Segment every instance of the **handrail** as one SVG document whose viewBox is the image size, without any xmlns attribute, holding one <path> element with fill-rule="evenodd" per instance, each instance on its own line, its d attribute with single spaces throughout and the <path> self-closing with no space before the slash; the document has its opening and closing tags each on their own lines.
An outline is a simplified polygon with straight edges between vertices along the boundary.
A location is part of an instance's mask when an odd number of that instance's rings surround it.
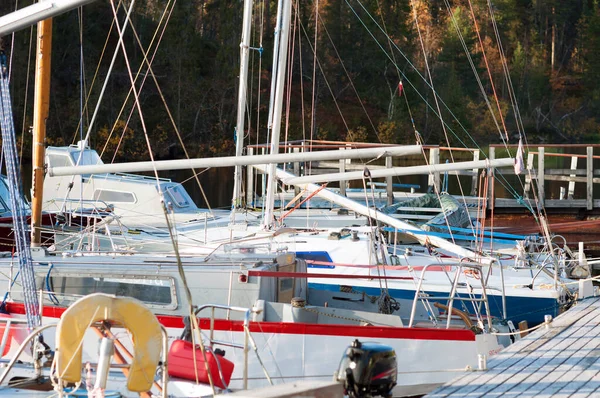
<svg viewBox="0 0 600 398">
<path fill-rule="evenodd" d="M 18 349 L 6 367 L 4 373 L 0 377 L 0 386 L 2 384 L 14 365 L 17 361 L 19 356 L 33 339 L 35 337 L 43 331 L 52 327 L 56 327 L 58 324 L 49 324 L 47 325 L 41 326 L 33 330 L 21 344 Z"/>
<path fill-rule="evenodd" d="M 243 386 L 245 391 L 248 387 L 248 355 L 250 338 L 254 347 L 256 348 L 256 344 L 250 335 L 249 330 L 250 315 L 257 312 L 256 307 L 248 308 L 215 304 L 206 304 L 201 306 L 196 310 L 194 315 L 197 317 L 200 312 L 208 308 L 211 308 L 210 327 L 210 333 L 209 338 L 211 345 L 214 344 L 224 345 L 236 348 L 243 348 L 244 355 Z M 224 310 L 244 313 L 244 319 L 243 323 L 244 333 L 244 344 L 242 345 L 214 340 L 214 331 L 215 309 L 219 309 Z M 219 374 L 221 370 L 219 366 Z"/>
<path fill-rule="evenodd" d="M 444 296 L 428 297 L 422 290 L 423 281 L 425 280 L 425 274 L 429 268 L 439 266 L 439 264 L 428 264 L 423 267 L 419 280 L 413 301 L 411 311 L 408 327 L 413 327 L 417 304 L 418 300 L 428 300 L 432 299 L 439 300 L 448 300 L 449 314 L 452 314 L 454 300 L 476 302 L 484 302 L 486 312 L 487 314 L 488 326 L 491 330 L 492 325 L 491 322 L 490 311 L 484 279 L 481 270 L 481 265 L 474 263 L 466 263 L 467 259 L 461 259 L 458 264 L 444 264 L 444 266 L 453 267 L 457 267 L 456 273 L 452 282 L 452 288 L 448 297 Z M 479 274 L 479 279 L 482 284 L 482 291 L 480 299 L 456 296 L 460 276 L 464 273 L 463 268 L 469 269 Z M 450 317 L 449 315 L 446 327 L 450 327 Z"/>
<path fill-rule="evenodd" d="M 56 327 L 57 323 L 50 324 L 41 326 L 33 330 L 21 344 L 16 352 L 13 356 L 0 377 L 0 385 L 2 385 L 7 376 L 17 362 L 18 358 L 33 339 L 43 331 L 52 327 Z M 161 377 L 162 385 L 163 386 L 161 396 L 164 398 L 168 397 L 167 391 L 168 375 L 168 333 L 165 327 L 161 325 L 162 343 L 162 364 L 163 369 Z M 126 368 L 128 365 L 111 364 L 110 368 Z"/>
<path fill-rule="evenodd" d="M 5 322 L 6 324 L 0 345 L 0 354 L 3 354 L 7 343 L 10 336 L 11 327 L 12 323 L 18 323 L 27 324 L 27 320 L 25 319 L 13 318 L 0 318 L 0 323 Z"/>
</svg>

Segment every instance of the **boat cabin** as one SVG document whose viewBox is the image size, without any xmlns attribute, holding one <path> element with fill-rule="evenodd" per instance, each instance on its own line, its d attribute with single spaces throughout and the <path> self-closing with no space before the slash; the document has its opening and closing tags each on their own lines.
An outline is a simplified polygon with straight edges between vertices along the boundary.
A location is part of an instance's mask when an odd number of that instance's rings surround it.
<svg viewBox="0 0 600 398">
<path fill-rule="evenodd" d="M 178 223 L 208 217 L 209 213 L 198 208 L 182 185 L 167 179 L 161 178 L 157 181 L 154 177 L 133 174 L 115 173 L 56 177 L 46 176 L 44 182 L 44 199 L 43 210 L 50 212 L 95 211 L 104 211 L 108 209 L 118 216 L 122 224 L 132 229 L 139 226 L 164 227 L 165 221 L 162 202 L 158 187 L 164 194 L 168 209 Z M 45 160 L 47 167 L 60 167 L 104 164 L 95 150 L 85 147 L 81 143 L 64 147 L 47 147 Z"/>
</svg>

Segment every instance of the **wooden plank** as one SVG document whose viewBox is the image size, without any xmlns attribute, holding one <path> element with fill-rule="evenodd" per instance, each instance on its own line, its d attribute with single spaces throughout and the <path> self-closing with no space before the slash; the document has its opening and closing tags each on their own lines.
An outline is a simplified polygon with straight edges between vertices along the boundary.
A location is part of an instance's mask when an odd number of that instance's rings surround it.
<svg viewBox="0 0 600 398">
<path fill-rule="evenodd" d="M 254 199 L 255 191 L 254 182 L 254 178 L 255 168 L 250 165 L 246 167 L 246 204 L 254 206 Z M 248 155 L 250 156 L 254 155 L 254 148 L 248 148 Z"/>
<path fill-rule="evenodd" d="M 347 183 L 348 182 L 344 180 L 339 182 L 340 186 L 340 195 L 345 196 L 346 196 Z M 346 159 L 339 159 L 339 172 L 341 173 L 346 172 Z M 340 150 L 344 150 L 344 148 L 340 148 Z"/>
<path fill-rule="evenodd" d="M 476 168 L 471 171 L 473 172 L 472 183 L 470 194 L 474 197 L 477 193 L 478 189 L 478 175 L 479 169 L 476 169 Z M 474 150 L 473 153 L 473 161 L 477 161 L 479 160 L 480 152 L 479 150 Z"/>
<path fill-rule="evenodd" d="M 324 161 L 312 162 L 312 169 L 319 168 L 331 169 L 335 172 L 339 172 L 340 163 L 344 162 L 344 172 L 349 171 L 363 171 L 366 166 L 371 170 L 376 170 L 385 169 L 386 167 L 381 165 L 377 165 L 361 163 L 349 163 L 349 159 L 341 159 L 336 162 Z M 582 170 L 582 175 L 585 175 L 585 170 Z"/>
<path fill-rule="evenodd" d="M 294 162 L 293 167 L 293 171 L 296 176 L 299 176 L 300 174 L 301 167 L 300 166 L 300 162 Z M 300 188 L 298 187 L 294 187 L 294 197 L 296 197 L 300 192 Z M 296 147 L 292 149 L 294 153 L 298 153 L 300 152 L 300 148 Z"/>
<path fill-rule="evenodd" d="M 546 174 L 544 178 L 545 180 L 552 181 L 576 182 L 589 183 L 590 179 L 589 180 L 589 176 L 583 177 L 574 177 L 563 175 L 550 175 Z M 600 178 L 592 178 L 591 181 L 593 183 L 600 183 Z"/>
<path fill-rule="evenodd" d="M 586 189 L 587 209 L 592 211 L 593 207 L 593 151 L 593 147 L 587 147 L 587 163 L 586 161 L 587 169 L 587 178 Z"/>
<path fill-rule="evenodd" d="M 527 161 L 525 178 L 524 195 L 525 198 L 529 198 L 529 194 L 531 189 L 531 179 L 534 177 L 531 177 L 535 174 L 535 170 L 533 169 L 534 155 L 532 152 L 529 152 L 527 156 Z"/>
<path fill-rule="evenodd" d="M 440 172 L 435 172 L 429 175 L 428 180 L 428 186 L 434 186 L 434 192 L 440 192 Z M 429 164 L 432 165 L 439 164 L 440 160 L 439 153 L 440 155 L 439 148 L 430 148 L 430 155 Z"/>
<path fill-rule="evenodd" d="M 594 397 L 598 396 L 598 391 L 600 391 L 600 371 L 598 371 L 598 363 L 596 362 L 594 367 L 589 367 L 581 372 L 559 391 L 557 395 L 573 397 L 573 398 Z M 575 391 L 571 393 L 574 389 Z"/>
<path fill-rule="evenodd" d="M 500 388 L 494 390 L 494 394 L 510 391 L 511 395 L 521 395 L 525 394 L 546 395 L 545 391 L 551 391 L 554 383 L 561 375 L 561 366 L 569 366 L 564 364 L 576 353 L 581 353 L 587 346 L 596 345 L 597 337 L 600 333 L 598 329 L 588 325 L 590 321 L 597 325 L 600 320 L 600 311 L 595 310 L 587 317 L 577 322 L 568 329 L 572 334 L 562 333 L 552 339 L 558 343 L 549 349 L 549 345 L 544 346 L 530 358 L 531 360 L 528 366 L 508 379 Z M 555 390 L 561 389 L 557 385 Z M 577 354 L 576 358 L 580 358 Z"/>
<path fill-rule="evenodd" d="M 228 394 L 229 397 L 242 398 L 281 398 L 304 397 L 323 397 L 340 398 L 344 397 L 343 387 L 341 383 L 330 381 L 317 381 L 300 380 L 291 382 L 253 389 L 240 391 Z"/>
<path fill-rule="evenodd" d="M 545 193 L 545 183 L 544 185 L 545 178 L 545 174 L 544 147 L 538 147 L 538 173 L 537 177 L 538 195 L 538 200 L 541 207 L 545 206 L 544 205 Z"/>
<path fill-rule="evenodd" d="M 393 190 L 393 178 L 391 175 L 390 177 L 386 177 L 386 183 L 387 203 L 388 205 L 392 205 L 394 201 Z M 393 160 L 391 156 L 387 156 L 385 159 L 385 164 L 386 168 L 392 168 L 393 162 Z"/>
<path fill-rule="evenodd" d="M 600 343 L 598 327 L 598 321 L 597 324 L 589 326 L 587 330 L 590 333 L 579 340 L 585 343 L 580 347 L 580 345 L 569 347 L 568 353 L 570 353 L 569 357 L 553 370 L 540 380 L 548 386 L 539 391 L 543 395 L 566 394 L 573 394 L 584 388 L 586 384 L 591 380 L 585 376 L 582 380 L 574 381 L 577 377 L 588 368 L 596 364 L 600 356 Z"/>
<path fill-rule="evenodd" d="M 573 195 L 575 195 L 575 181 L 569 181 L 569 186 L 567 192 L 567 198 L 569 199 L 573 199 Z M 577 170 L 577 160 L 580 159 L 576 156 L 571 157 L 571 170 Z M 569 174 L 569 177 L 575 177 L 575 174 Z"/>
<path fill-rule="evenodd" d="M 547 352 L 554 352 L 566 348 L 570 344 L 564 339 L 576 333 L 580 329 L 576 328 L 571 329 L 570 326 L 578 322 L 581 318 L 577 317 L 571 317 L 568 324 L 561 326 L 554 326 L 541 337 L 536 339 L 533 344 L 528 345 L 526 349 L 518 352 L 509 359 L 504 361 L 500 366 L 494 366 L 494 371 L 490 374 L 488 383 L 479 382 L 480 378 L 476 379 L 479 381 L 469 393 L 485 394 L 487 397 L 492 390 L 496 393 L 504 393 L 520 380 L 528 367 L 535 367 L 537 363 L 543 363 L 542 356 Z M 593 311 L 586 314 L 583 318 L 590 316 L 595 317 L 598 315 Z M 561 338 L 555 338 L 561 334 Z"/>
<path fill-rule="evenodd" d="M 597 319 L 600 314 L 600 302 L 597 298 L 583 302 L 558 317 L 554 320 L 550 329 L 543 328 L 535 331 L 527 337 L 507 348 L 488 361 L 488 370 L 484 372 L 477 372 L 467 373 L 429 395 L 431 397 L 439 397 L 454 396 L 458 397 L 469 396 L 488 396 L 488 393 L 533 363 L 544 352 L 551 352 L 560 343 L 580 329 L 576 327 L 570 330 L 571 326 L 580 322 L 587 324 L 590 320 Z M 554 339 L 560 335 L 564 332 L 560 339 Z"/>
<path fill-rule="evenodd" d="M 489 183 L 488 190 L 488 208 L 492 210 L 495 208 L 495 199 L 496 198 L 492 197 L 491 193 L 495 192 L 493 185 L 495 181 L 495 175 L 494 177 L 495 169 L 491 168 L 487 171 L 489 172 L 488 185 Z M 490 161 L 495 159 L 495 148 L 490 146 L 489 151 L 489 157 Z"/>
</svg>

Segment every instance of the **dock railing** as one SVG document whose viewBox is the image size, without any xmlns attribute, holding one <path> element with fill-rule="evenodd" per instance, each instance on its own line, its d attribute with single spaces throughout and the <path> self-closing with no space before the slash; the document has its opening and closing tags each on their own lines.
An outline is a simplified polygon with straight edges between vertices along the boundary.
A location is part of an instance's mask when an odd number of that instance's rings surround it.
<svg viewBox="0 0 600 398">
<path fill-rule="evenodd" d="M 481 185 L 483 168 L 416 175 L 421 184 L 398 184 L 394 177 L 381 178 L 379 193 L 386 196 L 388 205 L 392 203 L 401 190 L 412 193 L 425 192 L 432 186 L 437 193 L 444 188 L 443 181 L 447 178 L 450 193 L 459 194 L 456 179 L 460 180 L 465 197 L 467 204 L 475 204 L 485 192 L 489 208 L 510 208 L 535 207 L 535 201 L 546 208 L 574 208 L 592 210 L 600 207 L 600 199 L 594 199 L 594 184 L 600 183 L 600 172 L 594 168 L 594 161 L 600 158 L 594 151 L 600 144 L 547 144 L 525 146 L 524 160 L 525 170 L 517 177 L 512 167 L 488 168 L 487 186 Z M 515 156 L 518 146 L 494 144 L 486 148 L 461 148 L 437 146 L 423 146 L 423 156 L 409 156 L 399 159 L 388 156 L 383 159 L 366 159 L 362 161 L 344 159 L 342 154 L 339 161 L 310 162 L 296 162 L 279 165 L 299 176 L 362 170 L 366 167 L 372 170 L 403 166 L 434 165 L 454 161 L 476 161 L 486 159 L 490 160 Z M 280 152 L 293 153 L 337 149 L 341 151 L 349 149 L 387 146 L 383 144 L 305 140 L 299 140 L 280 145 Z M 260 206 L 260 198 L 266 187 L 264 176 L 250 165 L 246 175 L 246 200 L 249 205 Z M 268 153 L 268 145 L 248 145 L 247 150 L 248 155 Z M 349 195 L 349 181 L 327 185 L 337 190 L 343 195 Z M 298 196 L 300 192 L 298 188 L 288 187 L 289 199 Z"/>
</svg>

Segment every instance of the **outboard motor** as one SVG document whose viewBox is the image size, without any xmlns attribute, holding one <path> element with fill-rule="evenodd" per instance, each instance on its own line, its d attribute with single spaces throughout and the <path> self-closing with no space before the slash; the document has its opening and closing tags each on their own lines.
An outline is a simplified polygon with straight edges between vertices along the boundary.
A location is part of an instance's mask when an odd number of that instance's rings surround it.
<svg viewBox="0 0 600 398">
<path fill-rule="evenodd" d="M 347 349 L 343 356 L 336 376 L 336 380 L 342 382 L 344 386 L 344 393 L 351 398 L 360 398 L 375 396 L 391 397 L 393 388 L 397 382 L 397 364 L 395 352 L 391 347 L 376 343 L 361 343 L 357 338 Z"/>
</svg>

